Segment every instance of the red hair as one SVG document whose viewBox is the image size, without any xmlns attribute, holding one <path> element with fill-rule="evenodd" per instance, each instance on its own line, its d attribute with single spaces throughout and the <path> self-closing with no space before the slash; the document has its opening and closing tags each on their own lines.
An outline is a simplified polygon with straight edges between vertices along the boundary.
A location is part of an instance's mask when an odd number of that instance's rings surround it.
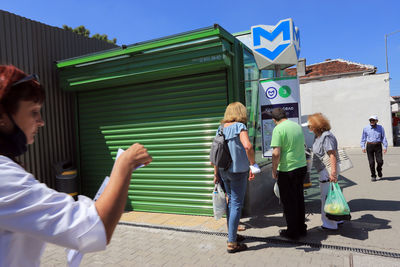
<svg viewBox="0 0 400 267">
<path fill-rule="evenodd" d="M 328 119 L 321 113 L 315 113 L 313 114 L 308 116 L 308 119 L 309 123 L 313 129 L 314 133 L 318 136 L 322 135 L 323 132 L 328 131 L 332 128 L 331 127 Z"/>
<path fill-rule="evenodd" d="M 28 75 L 21 70 L 16 67 L 12 65 L 0 65 L 0 107 L 5 111 L 14 115 L 18 109 L 20 101 L 31 101 L 42 104 L 45 98 L 45 92 L 39 82 L 33 79 L 13 86 L 14 83 L 28 76 Z"/>
</svg>

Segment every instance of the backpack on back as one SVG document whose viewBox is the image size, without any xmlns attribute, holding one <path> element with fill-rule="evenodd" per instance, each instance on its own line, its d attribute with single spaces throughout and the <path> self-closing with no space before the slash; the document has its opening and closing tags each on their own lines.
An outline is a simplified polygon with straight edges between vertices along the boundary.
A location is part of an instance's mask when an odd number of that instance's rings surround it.
<svg viewBox="0 0 400 267">
<path fill-rule="evenodd" d="M 218 132 L 218 133 L 214 138 L 211 146 L 210 155 L 210 160 L 212 164 L 220 168 L 224 168 L 226 170 L 231 166 L 232 160 L 227 142 L 223 133 L 223 125 L 222 127 Z"/>
</svg>

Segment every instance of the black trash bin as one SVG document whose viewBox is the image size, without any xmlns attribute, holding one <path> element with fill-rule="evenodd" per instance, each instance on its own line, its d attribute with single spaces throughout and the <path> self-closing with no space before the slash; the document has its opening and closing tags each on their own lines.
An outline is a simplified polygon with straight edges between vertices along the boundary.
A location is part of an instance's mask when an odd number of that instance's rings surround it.
<svg viewBox="0 0 400 267">
<path fill-rule="evenodd" d="M 63 161 L 55 164 L 54 163 L 54 167 L 56 172 L 56 181 L 55 186 L 57 191 L 66 193 L 70 195 L 77 201 L 78 189 L 77 172 L 76 168 L 73 167 L 72 162 L 68 161 Z"/>
</svg>

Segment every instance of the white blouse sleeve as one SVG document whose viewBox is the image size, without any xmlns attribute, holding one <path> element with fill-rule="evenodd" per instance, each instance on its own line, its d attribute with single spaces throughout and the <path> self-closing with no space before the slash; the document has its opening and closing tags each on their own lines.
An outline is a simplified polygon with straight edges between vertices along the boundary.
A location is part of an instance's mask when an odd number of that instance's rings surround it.
<svg viewBox="0 0 400 267">
<path fill-rule="evenodd" d="M 104 226 L 98 214 L 93 201 L 85 196 L 79 196 L 79 201 L 74 201 L 72 197 L 64 193 L 60 193 L 39 182 L 30 174 L 14 162 L 5 157 L 0 156 L 0 228 L 8 231 L 21 233 L 43 241 L 78 250 L 84 253 L 102 250 L 106 249 L 106 236 Z"/>
</svg>

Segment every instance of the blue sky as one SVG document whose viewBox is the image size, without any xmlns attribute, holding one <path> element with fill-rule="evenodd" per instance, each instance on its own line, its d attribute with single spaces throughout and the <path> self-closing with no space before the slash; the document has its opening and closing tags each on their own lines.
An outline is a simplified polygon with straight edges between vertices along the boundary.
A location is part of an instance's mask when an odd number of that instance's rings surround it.
<svg viewBox="0 0 400 267">
<path fill-rule="evenodd" d="M 173 0 L 116 0 L 112 1 L 104 0 L 78 0 L 60 1 L 40 0 L 34 1 L 21 0 L 17 1 L 2 1 L 0 9 L 53 26 L 61 27 L 64 23 L 74 28 L 82 24 L 93 33 L 107 34 L 110 39 L 117 38 L 117 44 L 131 44 L 212 25 L 217 23 L 227 30 L 232 33 L 248 30 L 255 24 L 274 25 L 282 19 L 291 18 L 300 30 L 301 40 L 301 57 L 306 58 L 308 64 L 318 63 L 328 59 L 340 58 L 354 62 L 376 66 L 379 73 L 386 72 L 385 41 L 385 34 L 389 34 L 400 30 L 400 1 L 396 0 L 338 0 L 334 1 L 314 0 L 281 0 L 277 1 L 265 0 L 256 1 L 220 0 L 185 1 Z M 400 95 L 400 31 L 387 37 L 388 64 L 389 64 L 391 95 Z"/>
</svg>

